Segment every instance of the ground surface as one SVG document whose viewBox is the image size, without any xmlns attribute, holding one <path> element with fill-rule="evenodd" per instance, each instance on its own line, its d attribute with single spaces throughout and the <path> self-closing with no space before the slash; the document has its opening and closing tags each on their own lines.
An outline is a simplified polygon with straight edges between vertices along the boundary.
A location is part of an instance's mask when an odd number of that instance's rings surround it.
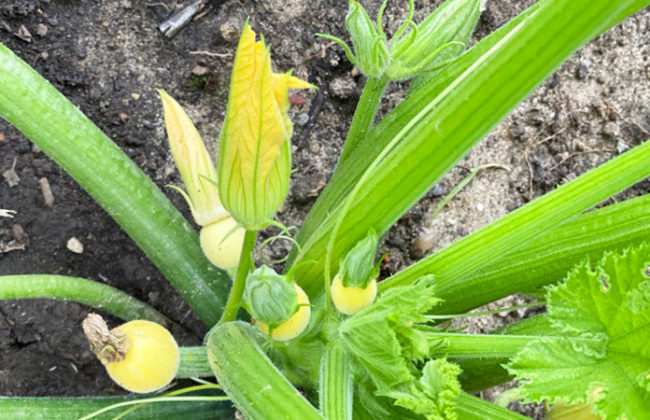
<svg viewBox="0 0 650 420">
<path fill-rule="evenodd" d="M 344 36 L 345 1 L 337 0 L 276 0 L 268 1 L 230 0 L 193 23 L 170 41 L 155 28 L 161 12 L 138 0 L 7 0 L 0 2 L 0 40 L 38 70 L 105 131 L 159 186 L 180 182 L 166 147 L 161 109 L 154 88 L 164 88 L 184 105 L 205 139 L 214 147 L 223 117 L 232 60 L 203 53 L 233 54 L 236 44 L 230 33 L 249 15 L 253 25 L 272 45 L 277 70 L 295 69 L 294 74 L 320 86 L 319 92 L 303 94 L 304 104 L 293 106 L 295 167 L 290 194 L 279 216 L 287 225 L 299 225 L 331 173 L 364 81 L 337 47 L 313 35 L 319 31 Z M 455 169 L 389 232 L 383 246 L 392 253 L 384 274 L 394 272 L 425 253 L 440 248 L 650 137 L 650 11 L 645 10 L 583 48 L 506 119 Z M 58 166 L 4 122 L 0 121 L 0 173 L 10 172 L 0 179 L 0 208 L 16 210 L 14 219 L 0 218 L 0 245 L 16 239 L 25 249 L 0 253 L 0 274 L 53 273 L 89 278 L 113 285 L 149 303 L 190 328 L 174 332 L 185 346 L 200 343 L 201 326 L 158 272 L 112 220 Z M 90 309 L 73 303 L 37 301 L 9 301 L 0 303 L 0 395 L 77 395 L 121 392 L 109 380 L 89 350 L 78 325 Z M 477 28 L 476 39 L 492 31 L 533 1 L 489 0 Z M 430 213 L 439 201 L 467 174 L 467 168 L 492 163 L 509 166 L 509 170 L 485 169 L 430 223 Z M 405 13 L 405 2 L 390 2 L 386 19 L 389 31 L 396 29 Z M 472 324 L 472 330 L 488 330 L 512 320 L 513 316 L 480 319 Z M 54 205 L 46 207 L 38 180 L 46 177 L 54 197 Z M 383 113 L 403 97 L 402 85 L 389 90 Z M 82 254 L 72 253 L 65 245 L 72 236 L 83 244 Z M 616 199 L 650 191 L 647 180 Z M 418 7 L 422 16 L 440 1 L 423 1 Z M 177 194 L 166 190 L 173 202 L 187 214 L 186 206 Z M 374 13 L 380 1 L 364 1 Z M 279 245 L 270 252 L 279 257 L 285 250 Z"/>
</svg>

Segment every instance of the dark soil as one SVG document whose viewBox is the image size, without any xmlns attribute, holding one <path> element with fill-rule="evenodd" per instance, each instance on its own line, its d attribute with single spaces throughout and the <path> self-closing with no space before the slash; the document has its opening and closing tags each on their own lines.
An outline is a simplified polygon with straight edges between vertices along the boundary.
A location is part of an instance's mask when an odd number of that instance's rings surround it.
<svg viewBox="0 0 650 420">
<path fill-rule="evenodd" d="M 164 88 L 185 106 L 203 136 L 214 147 L 224 113 L 232 59 L 211 54 L 234 54 L 236 39 L 231 36 L 233 27 L 238 31 L 246 16 L 272 45 L 275 67 L 280 70 L 295 69 L 293 73 L 321 87 L 317 92 L 303 93 L 293 101 L 295 167 L 291 191 L 279 217 L 288 225 L 299 225 L 332 171 L 364 80 L 337 47 L 313 35 L 318 31 L 344 36 L 345 1 L 333 0 L 210 1 L 208 12 L 170 40 L 161 35 L 156 26 L 164 12 L 142 0 L 5 0 L 0 3 L 0 40 L 46 77 L 102 129 L 161 187 L 180 181 L 166 146 L 162 115 L 155 88 Z M 650 51 L 650 11 L 645 11 L 594 41 L 558 71 L 461 163 L 466 167 L 489 163 L 508 164 L 512 171 L 485 171 L 431 224 L 427 216 L 443 196 L 467 174 L 463 169 L 455 169 L 389 232 L 383 248 L 391 251 L 391 262 L 384 266 L 384 275 L 397 271 L 418 255 L 447 244 L 596 165 L 650 137 Z M 198 345 L 205 330 L 173 289 L 117 225 L 59 167 L 4 121 L 0 121 L 0 174 L 14 167 L 19 180 L 13 187 L 5 178 L 0 179 L 0 208 L 17 211 L 14 219 L 0 218 L 0 242 L 7 243 L 14 239 L 19 225 L 26 234 L 25 249 L 0 254 L 0 274 L 51 273 L 83 277 L 113 285 L 156 307 L 181 325 L 174 333 L 182 345 Z M 0 302 L 0 395 L 76 395 L 120 393 L 89 350 L 79 325 L 90 309 L 74 303 L 39 301 Z M 477 38 L 489 33 L 533 1 L 490 0 L 477 28 Z M 405 13 L 405 2 L 390 2 L 386 22 L 393 31 Z M 403 97 L 403 85 L 389 90 L 383 113 Z M 46 177 L 54 195 L 54 205 L 46 205 L 38 182 Z M 72 236 L 83 244 L 83 253 L 75 254 L 65 247 Z M 189 217 L 184 201 L 167 188 L 167 196 Z M 494 318 L 476 326 L 480 330 L 490 330 L 506 321 Z M 648 181 L 623 194 L 627 197 L 650 191 Z M 287 250 L 283 243 L 270 248 L 268 257 L 278 258 Z M 431 1 L 419 6 L 422 15 L 441 2 Z M 374 14 L 381 2 L 374 0 L 364 2 Z M 177 1 L 157 1 L 172 7 Z"/>
</svg>

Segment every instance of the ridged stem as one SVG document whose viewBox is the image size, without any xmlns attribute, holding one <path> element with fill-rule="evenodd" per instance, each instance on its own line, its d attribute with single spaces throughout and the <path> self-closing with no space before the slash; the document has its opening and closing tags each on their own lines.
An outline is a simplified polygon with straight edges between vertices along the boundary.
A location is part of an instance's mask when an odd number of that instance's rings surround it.
<svg viewBox="0 0 650 420">
<path fill-rule="evenodd" d="M 207 335 L 208 359 L 214 373 L 223 389 L 232 399 L 245 418 L 253 420 L 297 419 L 304 420 L 323 420 L 321 414 L 305 399 L 270 361 L 253 337 L 252 326 L 239 321 L 217 325 Z"/>
<path fill-rule="evenodd" d="M 249 273 L 256 239 L 256 231 L 251 231 L 247 230 L 244 237 L 239 264 L 236 273 L 234 281 L 230 291 L 228 299 L 221 318 L 219 324 L 235 320 L 239 309 L 241 300 L 246 284 L 246 279 Z"/>
<path fill-rule="evenodd" d="M 368 78 L 365 85 L 358 103 L 339 159 L 339 163 L 343 162 L 358 143 L 364 139 L 370 129 L 372 129 L 376 114 L 382 99 L 384 92 L 390 81 L 386 76 L 380 78 Z"/>
<path fill-rule="evenodd" d="M 320 380 L 320 409 L 324 416 L 329 420 L 350 420 L 354 417 L 352 408 L 353 402 L 353 376 L 347 355 L 341 347 L 332 344 L 323 354 L 321 361 Z"/>
<path fill-rule="evenodd" d="M 119 290 L 101 283 L 81 278 L 53 275 L 18 275 L 0 276 L 0 300 L 11 299 L 31 299 L 42 298 L 71 301 L 87 305 L 97 309 L 103 310 L 123 320 L 146 319 L 166 326 L 169 321 L 166 317 L 148 305 Z"/>
<path fill-rule="evenodd" d="M 202 346 L 195 346 L 193 347 L 180 347 L 180 364 L 179 369 L 176 375 L 177 378 L 202 377 L 215 377 L 208 362 L 207 351 L 206 347 Z"/>
</svg>

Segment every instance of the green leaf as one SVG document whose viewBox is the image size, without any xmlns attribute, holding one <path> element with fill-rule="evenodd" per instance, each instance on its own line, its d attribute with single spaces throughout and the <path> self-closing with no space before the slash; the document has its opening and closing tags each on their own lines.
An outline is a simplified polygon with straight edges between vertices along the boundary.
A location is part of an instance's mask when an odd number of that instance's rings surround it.
<svg viewBox="0 0 650 420">
<path fill-rule="evenodd" d="M 426 363 L 423 369 L 421 378 L 412 384 L 408 391 L 391 391 L 386 394 L 395 399 L 395 404 L 403 407 L 430 420 L 457 420 L 456 403 L 462 389 L 457 379 L 461 371 L 457 365 L 444 359 L 436 359 Z"/>
<path fill-rule="evenodd" d="M 557 286 L 550 287 L 547 295 L 548 312 L 556 337 L 536 339 L 513 358 L 508 368 L 522 383 L 518 393 L 527 400 L 569 404 L 590 404 L 595 413 L 606 418 L 645 419 L 650 411 L 650 283 L 650 245 L 644 244 L 639 247 L 630 248 L 620 253 L 607 253 L 594 268 L 588 261 L 579 265 L 569 273 L 565 282 Z"/>
<path fill-rule="evenodd" d="M 376 302 L 343 322 L 339 328 L 346 347 L 366 369 L 379 390 L 384 392 L 399 384 L 411 382 L 412 376 L 409 367 L 411 361 L 424 359 L 429 354 L 429 347 L 426 338 L 413 329 L 413 324 L 427 321 L 424 314 L 440 301 L 432 295 L 432 278 L 427 277 L 409 286 L 394 288 L 381 295 Z"/>
<path fill-rule="evenodd" d="M 227 293 L 229 279 L 227 274 L 211 265 L 203 255 L 195 231 L 155 184 L 94 124 L 74 105 L 26 63 L 13 54 L 8 48 L 0 43 L 0 115 L 19 130 L 55 161 L 89 193 L 136 243 L 183 297 L 204 323 L 211 326 L 218 321 Z"/>
</svg>

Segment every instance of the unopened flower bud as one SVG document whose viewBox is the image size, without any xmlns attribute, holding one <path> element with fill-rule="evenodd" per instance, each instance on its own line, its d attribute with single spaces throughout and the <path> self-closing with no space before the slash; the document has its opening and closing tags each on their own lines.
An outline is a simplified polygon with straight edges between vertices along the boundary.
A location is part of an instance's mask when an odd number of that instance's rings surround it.
<svg viewBox="0 0 650 420">
<path fill-rule="evenodd" d="M 255 34 L 247 23 L 243 30 L 235 58 L 225 122 L 221 133 L 218 162 L 219 192 L 223 204 L 235 220 L 248 230 L 258 230 L 266 226 L 286 197 L 291 169 L 290 141 L 292 125 L 287 113 L 289 107 L 288 88 L 308 88 L 313 86 L 287 73 L 283 74 L 272 73 L 270 52 L 263 40 L 255 42 Z"/>
<path fill-rule="evenodd" d="M 202 227 L 200 237 L 201 246 L 206 257 L 215 265 L 224 269 L 231 269 L 237 266 L 242 248 L 244 235 L 244 229 L 239 227 L 222 205 L 219 196 L 217 184 L 217 174 L 212 160 L 197 130 L 186 113 L 178 103 L 164 91 L 159 90 L 163 106 L 165 121 L 171 152 L 184 184 L 186 191 L 177 188 L 183 195 L 190 207 L 195 222 Z"/>
<path fill-rule="evenodd" d="M 308 325 L 311 312 L 307 295 L 300 287 L 286 276 L 278 274 L 271 268 L 262 265 L 248 276 L 243 298 L 244 305 L 254 318 L 257 326 L 264 332 L 276 340 L 288 340 L 296 337 L 301 334 Z"/>
</svg>

